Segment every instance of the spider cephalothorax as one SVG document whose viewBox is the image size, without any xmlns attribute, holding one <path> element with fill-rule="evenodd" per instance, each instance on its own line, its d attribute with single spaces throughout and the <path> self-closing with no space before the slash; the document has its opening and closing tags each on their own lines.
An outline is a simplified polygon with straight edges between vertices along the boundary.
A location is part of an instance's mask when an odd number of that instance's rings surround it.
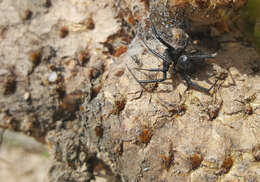
<svg viewBox="0 0 260 182">
<path fill-rule="evenodd" d="M 140 68 L 135 69 L 154 72 L 162 72 L 163 74 L 163 78 L 159 79 L 151 80 L 140 80 L 136 79 L 137 82 L 141 84 L 144 83 L 153 83 L 165 81 L 167 77 L 167 73 L 171 65 L 173 65 L 173 71 L 174 71 L 180 74 L 186 82 L 188 86 L 188 87 L 192 87 L 200 91 L 204 92 L 208 94 L 211 89 L 213 88 L 217 81 L 208 89 L 203 87 L 192 81 L 190 77 L 192 73 L 196 72 L 196 64 L 201 60 L 207 58 L 214 58 L 216 55 L 216 53 L 208 55 L 201 55 L 190 53 L 186 51 L 185 50 L 187 46 L 189 41 L 188 36 L 186 33 L 187 37 L 184 42 L 184 45 L 180 48 L 175 48 L 172 46 L 161 37 L 158 33 L 156 29 L 151 20 L 150 20 L 153 33 L 157 40 L 161 42 L 166 48 L 163 55 L 160 54 L 154 50 L 149 47 L 143 39 L 142 40 L 147 49 L 153 54 L 157 57 L 161 59 L 163 62 L 163 67 L 161 68 L 144 69 Z M 131 70 L 129 70 L 132 75 L 136 78 L 132 73 Z"/>
</svg>

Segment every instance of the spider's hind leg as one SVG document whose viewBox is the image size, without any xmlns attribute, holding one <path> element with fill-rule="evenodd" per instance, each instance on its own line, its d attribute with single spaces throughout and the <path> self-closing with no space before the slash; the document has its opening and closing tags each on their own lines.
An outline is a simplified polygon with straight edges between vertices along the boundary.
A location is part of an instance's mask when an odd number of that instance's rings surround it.
<svg viewBox="0 0 260 182">
<path fill-rule="evenodd" d="M 146 71 L 155 72 L 161 72 L 159 71 L 164 72 L 164 70 L 159 68 L 143 69 L 145 68 L 135 68 L 133 69 Z"/>
<path fill-rule="evenodd" d="M 162 60 L 164 61 L 162 62 L 169 62 L 166 58 L 154 50 L 150 48 L 144 40 L 143 38 L 142 41 L 148 50 L 154 55 Z"/>
<path fill-rule="evenodd" d="M 154 34 L 157 40 L 159 40 L 162 44 L 166 46 L 167 48 L 175 50 L 174 49 L 174 48 L 161 37 L 157 31 L 151 19 L 151 17 L 149 17 L 151 23 L 151 27 Z"/>
<path fill-rule="evenodd" d="M 142 84 L 143 83 L 153 83 L 164 82 L 162 81 L 166 80 L 167 76 L 167 71 L 165 71 L 162 69 L 149 69 L 135 68 L 135 69 L 148 71 L 159 72 L 163 72 L 163 78 L 159 79 L 149 80 L 138 80 L 134 74 L 133 73 L 131 69 L 126 65 L 128 70 L 130 73 L 138 83 Z"/>
</svg>

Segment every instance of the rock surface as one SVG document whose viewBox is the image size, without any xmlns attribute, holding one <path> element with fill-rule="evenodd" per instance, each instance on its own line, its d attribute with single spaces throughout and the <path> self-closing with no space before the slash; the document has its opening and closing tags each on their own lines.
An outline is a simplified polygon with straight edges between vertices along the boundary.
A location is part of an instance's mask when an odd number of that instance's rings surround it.
<svg viewBox="0 0 260 182">
<path fill-rule="evenodd" d="M 93 1 L 76 0 L 62 1 L 41 0 L 34 2 L 1 0 L 0 5 L 0 47 L 0 77 L 1 81 L 0 114 L 0 127 L 23 132 L 41 142 L 49 145 L 54 162 L 49 172 L 49 181 L 89 181 L 106 175 L 107 181 L 195 181 L 207 182 L 214 181 L 259 181 L 260 171 L 260 124 L 260 87 L 259 56 L 243 34 L 233 26 L 229 26 L 228 33 L 224 34 L 226 22 L 219 23 L 219 19 L 214 16 L 217 8 L 234 2 L 223 4 L 216 3 L 211 13 L 204 5 L 199 11 L 206 12 L 214 21 L 195 22 L 196 16 L 189 19 L 193 4 L 184 9 L 175 7 L 172 15 L 165 5 L 165 1 L 109 1 L 105 0 Z M 187 50 L 191 51 L 195 49 L 208 54 L 217 52 L 217 58 L 207 59 L 194 76 L 194 81 L 208 89 L 215 81 L 219 80 L 210 95 L 186 87 L 185 81 L 176 73 L 169 71 L 167 79 L 164 83 L 139 85 L 127 68 L 127 65 L 138 79 L 151 79 L 161 77 L 160 73 L 146 73 L 133 68 L 156 68 L 162 66 L 161 61 L 151 54 L 142 43 L 141 38 L 145 39 L 149 47 L 163 54 L 164 47 L 153 37 L 148 17 L 149 8 L 155 15 L 154 20 L 159 32 L 170 42 L 172 38 L 168 35 L 172 27 L 186 28 L 192 41 Z M 200 29 L 194 30 L 191 25 L 203 25 L 207 25 L 207 34 Z M 234 5 L 240 6 L 241 0 Z M 210 22 L 215 26 L 208 26 Z"/>
</svg>

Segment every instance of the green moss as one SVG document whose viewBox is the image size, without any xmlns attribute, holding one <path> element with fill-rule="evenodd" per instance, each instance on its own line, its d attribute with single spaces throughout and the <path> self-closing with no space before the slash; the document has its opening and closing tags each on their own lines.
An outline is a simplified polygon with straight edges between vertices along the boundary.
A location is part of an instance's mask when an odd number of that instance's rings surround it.
<svg viewBox="0 0 260 182">
<path fill-rule="evenodd" d="M 254 36 L 259 37 L 260 39 L 260 19 L 255 23 L 254 30 Z"/>
<path fill-rule="evenodd" d="M 246 28 L 246 29 L 252 37 L 255 43 L 260 47 L 260 0 L 248 0 L 248 2 L 246 8 L 246 12 L 247 16 L 246 20 L 248 24 Z"/>
<path fill-rule="evenodd" d="M 253 24 L 257 23 L 256 22 L 260 17 L 260 0 L 248 0 L 247 8 L 248 14 L 248 21 Z"/>
</svg>

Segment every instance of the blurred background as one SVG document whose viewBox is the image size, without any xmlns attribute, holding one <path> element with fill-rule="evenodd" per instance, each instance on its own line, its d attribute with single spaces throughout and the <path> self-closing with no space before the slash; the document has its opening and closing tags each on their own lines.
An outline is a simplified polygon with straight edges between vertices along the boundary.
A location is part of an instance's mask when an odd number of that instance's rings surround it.
<svg viewBox="0 0 260 182">
<path fill-rule="evenodd" d="M 51 165 L 51 161 L 48 156 L 48 152 L 46 147 L 33 139 L 33 138 L 26 136 L 23 134 L 6 130 L 0 129 L 0 143 L 1 141 L 0 150 L 0 179 L 6 182 L 15 182 L 19 179 L 20 182 L 35 182 L 35 181 L 39 182 L 48 181 L 48 172 Z"/>
<path fill-rule="evenodd" d="M 248 0 L 247 6 L 246 6 L 244 10 L 246 21 L 246 30 L 249 35 L 254 42 L 256 43 L 257 47 L 260 47 L 260 1 L 258 0 Z"/>
</svg>

